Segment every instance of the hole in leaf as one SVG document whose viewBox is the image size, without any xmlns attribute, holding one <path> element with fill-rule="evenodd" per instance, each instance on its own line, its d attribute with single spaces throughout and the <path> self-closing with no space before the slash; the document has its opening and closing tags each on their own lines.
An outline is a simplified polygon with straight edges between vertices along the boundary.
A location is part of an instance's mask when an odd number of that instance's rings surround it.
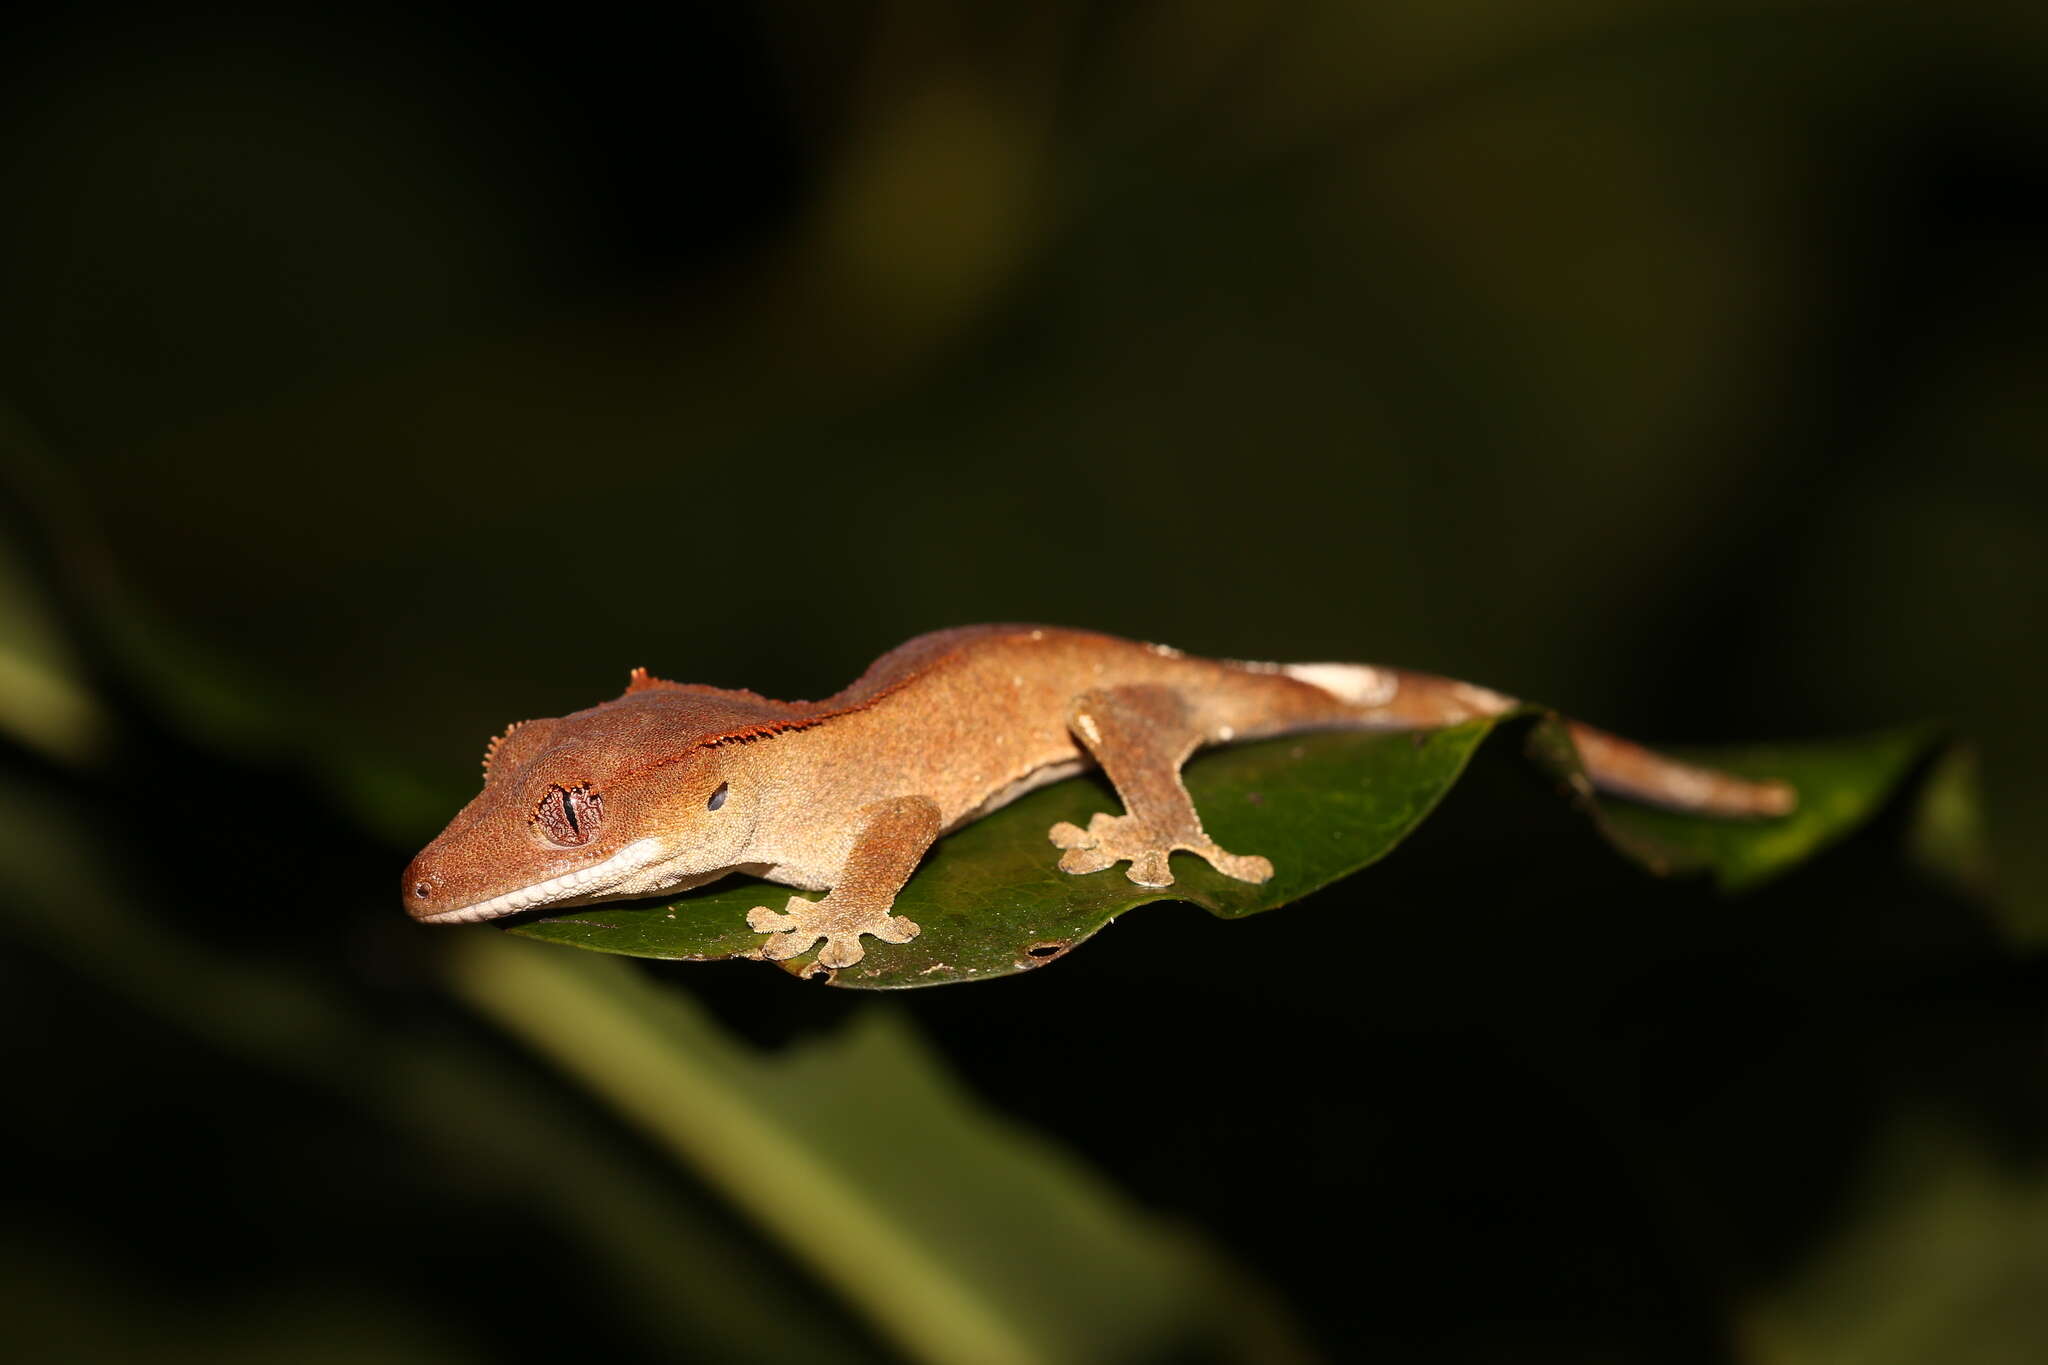
<svg viewBox="0 0 2048 1365">
<path fill-rule="evenodd" d="M 1065 951 L 1068 945 L 1062 943 L 1048 942 L 1035 944 L 1027 948 L 1027 954 L 1033 958 L 1046 959 L 1057 956 Z"/>
</svg>

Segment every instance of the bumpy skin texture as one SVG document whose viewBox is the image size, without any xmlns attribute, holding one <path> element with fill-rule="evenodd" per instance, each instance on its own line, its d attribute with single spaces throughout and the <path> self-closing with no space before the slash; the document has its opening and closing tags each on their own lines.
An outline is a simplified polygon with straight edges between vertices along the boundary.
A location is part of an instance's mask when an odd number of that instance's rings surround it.
<svg viewBox="0 0 2048 1365">
<path fill-rule="evenodd" d="M 487 750 L 485 788 L 405 871 L 406 908 L 422 922 L 470 922 L 523 912 L 680 891 L 741 871 L 828 895 L 750 912 L 767 958 L 792 958 L 822 941 L 820 964 L 847 967 L 863 957 L 862 936 L 907 942 L 919 928 L 889 911 L 895 897 L 934 839 L 1045 783 L 1098 763 L 1126 809 L 1094 816 L 1086 829 L 1062 822 L 1047 832 L 1063 871 L 1086 876 L 1124 862 L 1139 885 L 1171 885 L 1170 854 L 1190 851 L 1226 875 L 1259 883 L 1273 874 L 1265 858 L 1226 852 L 1208 838 L 1179 775 L 1184 760 L 1201 747 L 1315 728 L 1434 728 L 1510 709 L 1514 700 L 1469 684 L 1402 670 L 1343 664 L 1276 665 L 1208 660 L 1098 634 L 1034 626 L 973 626 L 920 636 L 884 656 L 850 687 L 819 702 L 780 702 L 748 692 L 664 682 L 636 669 L 623 696 L 571 716 L 516 725 Z M 1571 728 L 1594 784 L 1644 801 L 1741 818 L 1790 810 L 1791 789 L 1689 766 L 1574 722 Z"/>
</svg>

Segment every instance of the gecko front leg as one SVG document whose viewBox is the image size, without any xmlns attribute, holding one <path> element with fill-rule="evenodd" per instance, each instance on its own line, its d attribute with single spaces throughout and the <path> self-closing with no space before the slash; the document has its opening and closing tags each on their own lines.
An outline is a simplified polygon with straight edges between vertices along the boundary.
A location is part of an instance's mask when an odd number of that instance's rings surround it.
<svg viewBox="0 0 2048 1365">
<path fill-rule="evenodd" d="M 780 961 L 799 955 L 824 938 L 817 962 L 827 968 L 840 968 L 856 964 L 865 954 L 859 937 L 865 933 L 887 943 L 906 943 L 921 931 L 915 922 L 890 914 L 893 901 L 939 832 L 942 817 L 934 801 L 920 795 L 889 799 L 860 808 L 861 828 L 831 891 L 819 902 L 792 895 L 783 913 L 756 906 L 748 912 L 747 923 L 755 931 L 774 935 L 761 950 L 766 958 Z"/>
<path fill-rule="evenodd" d="M 1064 872 L 1086 875 L 1129 860 L 1128 879 L 1147 888 L 1171 886 L 1170 854 L 1176 850 L 1195 853 L 1224 875 L 1259 884 L 1271 878 L 1274 868 L 1264 857 L 1231 855 L 1206 836 L 1179 770 L 1203 738 L 1190 720 L 1186 701 L 1170 688 L 1154 685 L 1133 685 L 1089 691 L 1077 699 L 1069 715 L 1069 726 L 1100 764 L 1127 810 L 1121 817 L 1098 812 L 1085 830 L 1063 820 L 1049 829 L 1050 842 L 1065 851 L 1058 864 Z"/>
</svg>

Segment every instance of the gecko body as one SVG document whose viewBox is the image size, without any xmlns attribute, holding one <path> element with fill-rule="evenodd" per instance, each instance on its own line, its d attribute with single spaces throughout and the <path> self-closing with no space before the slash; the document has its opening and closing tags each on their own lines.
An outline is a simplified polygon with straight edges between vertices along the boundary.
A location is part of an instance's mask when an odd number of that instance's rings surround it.
<svg viewBox="0 0 2048 1365">
<path fill-rule="evenodd" d="M 850 687 L 819 702 L 780 702 L 742 691 L 666 682 L 635 669 L 624 695 L 579 713 L 515 725 L 486 750 L 484 788 L 406 869 L 402 895 L 419 921 L 453 923 L 682 891 L 740 872 L 827 895 L 748 913 L 768 958 L 792 958 L 819 943 L 822 966 L 846 967 L 863 957 L 862 935 L 905 943 L 919 928 L 889 909 L 934 839 L 1050 782 L 1099 765 L 1116 789 L 1125 813 L 1096 815 L 1085 829 L 1063 822 L 1047 830 L 1062 871 L 1082 876 L 1128 862 L 1127 877 L 1145 887 L 1171 885 L 1170 854 L 1189 851 L 1232 878 L 1261 883 L 1273 874 L 1266 858 L 1226 852 L 1207 837 L 1180 778 L 1180 767 L 1197 748 L 1316 729 L 1429 729 L 1513 709 L 1515 700 L 1481 687 L 1405 670 L 1350 664 L 1266 664 L 1211 660 L 1094 633 L 1038 626 L 972 626 L 920 636 L 879 659 Z M 1654 804 L 1738 818 L 1781 814 L 1793 805 L 1791 788 L 1686 765 L 1575 722 L 1568 723 L 1594 784 Z"/>
</svg>

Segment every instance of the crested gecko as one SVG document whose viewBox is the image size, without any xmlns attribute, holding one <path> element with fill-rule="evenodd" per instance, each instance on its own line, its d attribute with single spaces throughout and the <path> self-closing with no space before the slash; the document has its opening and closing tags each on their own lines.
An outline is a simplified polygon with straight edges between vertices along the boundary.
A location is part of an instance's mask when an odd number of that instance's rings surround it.
<svg viewBox="0 0 2048 1365">
<path fill-rule="evenodd" d="M 413 918 L 426 923 L 472 923 L 525 912 L 684 891 L 739 872 L 826 895 L 748 912 L 766 958 L 791 959 L 823 940 L 817 962 L 838 969 L 863 958 L 862 936 L 903 944 L 920 926 L 891 912 L 893 900 L 935 839 L 1040 787 L 1098 764 L 1125 809 L 1046 831 L 1062 872 L 1087 876 L 1127 862 L 1126 876 L 1145 888 L 1172 884 L 1171 853 L 1191 852 L 1228 877 L 1263 883 L 1274 870 L 1266 857 L 1227 852 L 1207 837 L 1179 771 L 1197 748 L 1315 729 L 1427 729 L 1506 712 L 1519 703 L 1487 688 L 1413 671 L 1349 663 L 1273 664 L 1210 660 L 1095 633 L 1049 627 L 984 625 L 927 633 L 884 655 L 847 689 L 818 702 L 778 702 L 751 692 L 669 682 L 635 668 L 622 696 L 561 718 L 517 723 L 487 747 L 483 789 L 406 869 L 401 893 Z M 1684 764 L 1577 722 L 1567 722 L 1590 780 L 1605 791 L 1672 808 L 1732 818 L 1779 815 L 1794 807 L 1793 788 Z"/>
</svg>

